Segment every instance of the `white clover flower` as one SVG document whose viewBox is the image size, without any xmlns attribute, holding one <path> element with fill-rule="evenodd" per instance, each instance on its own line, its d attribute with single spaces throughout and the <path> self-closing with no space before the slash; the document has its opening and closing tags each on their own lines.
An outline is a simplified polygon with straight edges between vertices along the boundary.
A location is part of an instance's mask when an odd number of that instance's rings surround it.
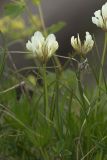
<svg viewBox="0 0 107 160">
<path fill-rule="evenodd" d="M 52 34 L 48 35 L 46 39 L 45 38 L 42 34 L 41 32 L 37 31 L 37 33 L 36 31 L 32 37 L 31 36 L 31 41 L 28 40 L 27 44 L 26 42 L 26 47 L 29 51 L 33 53 L 33 56 L 37 58 L 41 61 L 42 61 L 46 62 L 48 59 L 49 58 L 55 53 L 59 46 L 57 40 L 56 42 L 56 38 L 54 34 Z"/>
<path fill-rule="evenodd" d="M 83 55 L 89 52 L 92 48 L 94 44 L 94 42 L 92 38 L 92 37 L 89 32 L 86 32 L 86 34 L 85 39 L 83 44 L 80 39 L 80 38 L 78 33 L 78 37 L 76 39 L 73 35 L 71 38 L 71 43 L 72 47 L 76 50 L 76 52 L 82 55 Z"/>
<path fill-rule="evenodd" d="M 94 12 L 95 17 L 92 17 L 92 22 L 98 26 L 99 27 L 106 31 L 107 31 L 107 1 L 102 7 L 102 9 Z"/>
</svg>

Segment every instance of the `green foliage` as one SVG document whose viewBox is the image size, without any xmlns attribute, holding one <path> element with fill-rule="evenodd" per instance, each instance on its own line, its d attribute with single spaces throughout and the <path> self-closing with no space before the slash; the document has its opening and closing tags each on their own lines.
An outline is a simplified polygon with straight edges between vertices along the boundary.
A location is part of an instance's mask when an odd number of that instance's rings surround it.
<svg viewBox="0 0 107 160">
<path fill-rule="evenodd" d="M 32 0 L 33 3 L 37 5 L 39 5 L 41 1 L 42 0 Z"/>
<path fill-rule="evenodd" d="M 10 3 L 6 5 L 5 8 L 5 14 L 10 16 L 15 17 L 19 15 L 23 12 L 25 8 L 24 4 L 20 3 Z"/>
<path fill-rule="evenodd" d="M 104 90 L 101 95 L 101 99 L 99 102 L 98 96 L 95 89 L 84 88 L 84 93 L 86 93 L 86 97 L 90 100 L 90 104 L 88 106 L 86 98 L 79 95 L 78 85 L 78 81 L 75 73 L 69 69 L 57 75 L 56 73 L 48 72 L 47 79 L 49 98 L 49 105 L 47 117 L 45 117 L 44 113 L 43 90 L 41 85 L 39 85 L 37 81 L 36 84 L 27 83 L 31 89 L 30 85 L 34 85 L 33 89 L 33 95 L 31 96 L 25 85 L 25 89 L 17 93 L 17 88 L 12 90 L 5 93 L 0 94 L 0 104 L 2 104 L 0 113 L 1 115 L 1 134 L 2 138 L 0 141 L 0 153 L 3 153 L 3 157 L 4 156 L 8 155 L 8 158 L 14 158 L 18 160 L 20 152 L 20 158 L 33 160 L 34 158 L 41 159 L 53 159 L 60 157 L 65 160 L 76 159 L 78 138 L 80 131 L 82 125 L 86 116 L 84 113 L 84 109 L 82 105 L 83 100 L 86 105 L 86 111 L 91 107 L 90 113 L 87 117 L 86 123 L 82 131 L 81 144 L 82 150 L 84 153 L 84 157 L 95 145 L 95 149 L 87 157 L 95 159 L 95 160 L 102 156 L 106 156 L 106 149 L 107 145 L 106 134 L 107 130 L 106 126 L 107 120 L 106 116 L 107 112 L 106 105 L 107 98 Z M 10 76 L 6 87 L 6 81 L 1 87 L 2 91 L 4 87 L 8 88 L 14 83 L 16 83 L 16 79 L 11 79 L 11 76 Z M 82 158 L 81 152 L 79 152 L 79 157 Z M 95 94 L 94 98 L 91 97 Z M 104 136 L 106 138 L 103 140 Z"/>
<path fill-rule="evenodd" d="M 5 62 L 7 50 L 5 43 L 6 43 L 5 40 L 4 36 L 2 32 L 0 32 L 0 37 L 2 41 L 2 43 L 3 49 L 1 46 L 0 51 L 0 79 L 1 77 L 2 76 L 5 64 Z"/>
<path fill-rule="evenodd" d="M 15 71 L 9 67 L 6 61 L 10 52 L 8 51 L 8 47 L 15 43 L 21 38 L 25 45 L 23 37 L 33 34 L 31 33 L 37 30 L 42 30 L 43 26 L 42 11 L 40 11 L 39 15 L 33 15 L 30 11 L 26 0 L 15 0 L 5 6 L 5 15 L 9 15 L 0 19 L 0 30 L 2 31 L 0 34 L 0 42 L 2 42 L 0 48 L 0 159 L 13 160 L 86 160 L 107 160 L 107 84 L 106 77 L 102 71 L 103 65 L 100 65 L 100 59 L 94 58 L 98 63 L 99 67 L 96 68 L 95 64 L 88 64 L 91 72 L 89 74 L 84 66 L 84 59 L 75 60 L 76 66 L 72 69 L 66 65 L 74 63 L 70 56 L 65 64 L 61 65 L 59 59 L 52 59 L 51 64 L 52 69 L 43 67 L 35 61 L 38 68 L 34 69 L 34 67 L 27 67 L 17 70 L 13 61 L 12 65 Z M 48 28 L 45 29 L 47 33 L 57 33 L 67 25 L 63 22 L 59 22 L 52 25 Z M 84 82 L 84 78 L 86 73 L 95 78 L 94 83 L 94 87 L 88 82 Z M 22 16 L 23 11 L 26 11 L 28 23 L 28 28 Z M 41 0 L 31 0 L 36 7 L 39 7 Z M 83 69 L 80 71 L 78 66 L 83 64 Z M 99 77 L 101 77 L 100 84 L 98 81 Z M 56 61 L 58 66 L 60 65 L 60 68 L 56 66 Z M 26 72 L 19 73 L 23 70 Z M 104 54 L 106 53 L 104 49 Z"/>
<path fill-rule="evenodd" d="M 8 3 L 5 7 L 5 11 L 6 15 L 8 15 L 14 17 L 18 16 L 19 15 L 23 12 L 25 8 L 25 4 L 19 1 L 20 2 L 16 1 L 13 3 Z"/>
<path fill-rule="evenodd" d="M 66 25 L 66 23 L 61 21 L 62 22 L 55 23 L 57 24 L 54 24 L 48 28 L 47 27 L 47 31 L 50 35 L 50 33 L 54 33 L 58 32 L 63 29 Z"/>
</svg>

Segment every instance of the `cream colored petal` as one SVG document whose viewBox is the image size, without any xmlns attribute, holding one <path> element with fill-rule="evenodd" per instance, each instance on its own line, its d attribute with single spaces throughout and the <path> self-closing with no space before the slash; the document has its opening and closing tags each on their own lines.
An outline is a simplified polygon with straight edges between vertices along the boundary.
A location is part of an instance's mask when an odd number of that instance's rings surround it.
<svg viewBox="0 0 107 160">
<path fill-rule="evenodd" d="M 72 47 L 76 50 L 78 49 L 78 41 L 76 37 L 75 39 L 73 35 L 71 38 L 71 43 Z"/>
<path fill-rule="evenodd" d="M 90 33 L 88 32 L 86 32 L 86 37 L 85 35 L 86 38 L 84 42 L 84 46 L 83 49 L 84 47 L 84 52 L 89 52 L 92 48 L 94 44 L 94 42 Z"/>
<path fill-rule="evenodd" d="M 77 37 L 78 43 L 78 49 L 79 47 L 80 51 L 82 46 L 81 41 L 78 33 L 78 39 Z"/>
<path fill-rule="evenodd" d="M 92 37 L 90 33 L 88 32 L 86 32 L 86 37 L 85 35 L 86 39 L 85 41 L 88 45 L 92 40 Z"/>
<path fill-rule="evenodd" d="M 77 52 L 81 52 L 81 49 L 79 45 L 78 44 L 78 38 L 75 38 L 74 45 L 75 49 Z"/>
<path fill-rule="evenodd" d="M 72 47 L 74 47 L 74 43 L 75 39 L 73 35 L 71 38 L 71 43 Z"/>
<path fill-rule="evenodd" d="M 99 10 L 94 13 L 94 14 L 97 19 L 98 19 L 99 25 L 101 28 L 104 24 L 104 22 L 101 14 L 101 10 Z"/>
<path fill-rule="evenodd" d="M 28 42 L 26 44 L 26 48 L 30 51 L 32 52 L 33 51 L 32 44 L 28 39 Z"/>
<path fill-rule="evenodd" d="M 49 34 L 47 38 L 46 39 L 47 42 L 51 41 L 55 41 L 56 39 L 55 35 L 53 34 Z"/>
<path fill-rule="evenodd" d="M 34 33 L 34 41 L 36 41 L 43 42 L 45 39 L 41 32 L 38 31 Z"/>
<path fill-rule="evenodd" d="M 32 42 L 33 48 L 35 52 L 37 55 L 37 56 L 42 57 L 43 55 L 43 50 L 42 52 L 43 48 L 43 47 L 45 39 L 41 32 L 37 31 L 38 32 L 35 32 L 33 37 L 32 38 Z"/>
<path fill-rule="evenodd" d="M 99 18 L 100 16 L 101 18 L 101 10 L 98 10 L 94 12 L 95 17 Z"/>
<path fill-rule="evenodd" d="M 106 20 L 105 24 L 106 30 L 107 28 L 107 22 Z"/>
<path fill-rule="evenodd" d="M 48 57 L 50 57 L 55 53 L 59 46 L 57 41 L 55 42 L 54 42 L 52 46 L 48 46 L 48 52 L 49 50 L 48 54 Z"/>
<path fill-rule="evenodd" d="M 104 19 L 107 19 L 107 1 L 102 7 L 102 15 Z"/>
<path fill-rule="evenodd" d="M 94 45 L 94 41 L 91 41 L 90 46 L 90 51 L 92 49 Z"/>
<path fill-rule="evenodd" d="M 36 47 L 38 47 L 38 45 L 42 45 L 43 44 L 45 39 L 41 32 L 37 31 L 38 32 L 35 32 L 33 37 L 32 38 L 32 44 Z"/>
<path fill-rule="evenodd" d="M 54 34 L 50 34 L 46 39 L 45 46 L 45 52 L 48 52 L 46 53 L 48 57 L 52 56 L 52 54 L 54 54 L 56 50 L 57 50 L 59 46 L 57 40 L 56 42 L 56 38 Z"/>
<path fill-rule="evenodd" d="M 100 24 L 98 18 L 94 17 L 92 17 L 92 22 L 98 26 L 100 27 Z"/>
</svg>

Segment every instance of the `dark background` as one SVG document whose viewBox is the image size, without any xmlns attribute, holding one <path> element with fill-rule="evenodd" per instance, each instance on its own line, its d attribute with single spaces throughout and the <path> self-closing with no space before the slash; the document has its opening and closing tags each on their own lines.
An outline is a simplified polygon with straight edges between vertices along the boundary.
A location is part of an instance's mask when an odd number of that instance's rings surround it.
<svg viewBox="0 0 107 160">
<path fill-rule="evenodd" d="M 60 51 L 59 49 L 60 54 L 63 54 L 69 52 L 71 48 L 70 43 L 70 37 L 73 35 L 77 35 L 75 34 L 79 33 L 84 36 L 84 32 L 88 31 L 92 33 L 94 33 L 98 31 L 98 29 L 95 25 L 91 23 L 91 18 L 93 15 L 94 11 L 95 11 L 102 8 L 100 7 L 107 1 L 105 0 L 42 0 L 42 6 L 45 22 L 46 26 L 49 26 L 60 21 L 65 21 L 67 25 L 66 26 L 63 30 L 58 33 L 57 34 L 57 40 L 59 41 L 60 45 Z M 5 4 L 8 2 L 11 2 L 8 0 L 0 0 L 0 10 L 2 13 L 4 5 Z M 37 11 L 33 5 L 31 6 L 30 0 L 28 1 L 31 8 L 34 13 L 37 13 Z M 64 49 L 63 47 L 64 45 Z"/>
<path fill-rule="evenodd" d="M 99 50 L 103 49 L 101 47 L 103 43 L 102 37 L 103 39 L 103 34 L 102 30 L 92 23 L 91 18 L 96 10 L 101 9 L 102 5 L 107 1 L 105 0 L 43 0 L 40 2 L 42 2 L 41 6 L 42 6 L 44 18 L 46 26 L 46 27 L 51 26 L 51 25 L 60 21 L 64 21 L 66 23 L 66 27 L 56 34 L 58 42 L 60 47 L 58 51 L 58 54 L 67 56 L 67 53 L 72 51 L 70 41 L 71 36 L 75 35 L 78 33 L 80 33 L 81 37 L 84 37 L 86 31 L 88 31 L 92 34 L 94 33 L 97 38 Z M 13 60 L 14 58 L 15 63 L 18 67 L 22 67 L 26 65 L 24 64 L 27 63 L 27 65 L 32 64 L 32 62 L 26 62 L 23 57 L 22 55 L 22 57 L 18 55 L 13 55 Z M 1 18 L 4 8 L 4 6 L 7 2 L 11 2 L 8 0 L 0 0 L 0 8 Z M 39 11 L 31 4 L 31 0 L 28 0 L 28 4 L 33 13 L 37 13 Z M 14 47 L 9 49 L 11 50 L 23 50 L 23 47 L 20 45 L 22 44 L 18 44 L 14 46 L 11 47 Z"/>
</svg>

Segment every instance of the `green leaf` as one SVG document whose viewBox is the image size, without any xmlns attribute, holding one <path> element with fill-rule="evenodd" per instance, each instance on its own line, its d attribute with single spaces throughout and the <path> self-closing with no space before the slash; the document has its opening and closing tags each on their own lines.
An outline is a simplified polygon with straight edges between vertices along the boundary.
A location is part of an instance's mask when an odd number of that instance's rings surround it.
<svg viewBox="0 0 107 160">
<path fill-rule="evenodd" d="M 6 5 L 5 6 L 5 14 L 9 16 L 15 17 L 19 15 L 24 11 L 25 7 L 24 3 L 18 2 L 20 3 L 16 2 L 18 3 L 9 3 Z"/>
<path fill-rule="evenodd" d="M 55 33 L 63 29 L 66 25 L 66 23 L 64 22 L 59 22 L 55 24 L 54 24 L 48 28 L 47 29 L 48 33 L 50 34 L 51 33 Z"/>
<path fill-rule="evenodd" d="M 39 5 L 41 1 L 42 0 L 32 0 L 32 1 L 35 5 Z"/>
<path fill-rule="evenodd" d="M 70 89 L 76 90 L 77 86 L 77 81 L 76 77 L 75 72 L 74 72 L 69 69 L 65 70 L 62 74 L 62 83 L 66 86 L 70 88 L 68 89 L 72 88 Z"/>
</svg>

